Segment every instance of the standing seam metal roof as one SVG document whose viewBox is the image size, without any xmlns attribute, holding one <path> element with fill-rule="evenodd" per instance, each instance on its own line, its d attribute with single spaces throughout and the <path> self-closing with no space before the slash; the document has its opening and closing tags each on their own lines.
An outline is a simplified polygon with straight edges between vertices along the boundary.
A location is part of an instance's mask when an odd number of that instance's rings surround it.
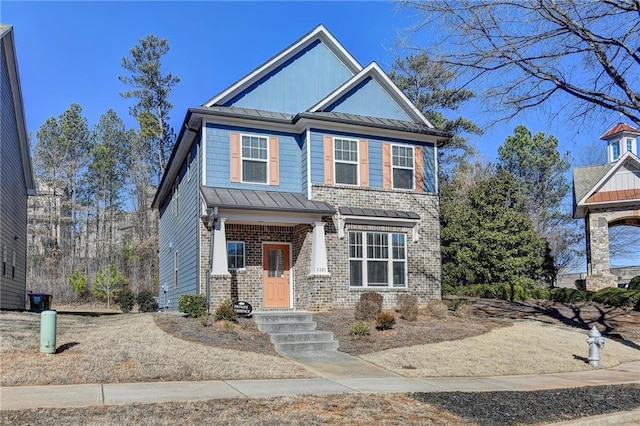
<svg viewBox="0 0 640 426">
<path fill-rule="evenodd" d="M 214 207 L 256 211 L 276 211 L 302 213 L 307 213 L 331 215 L 335 214 L 335 209 L 325 202 L 307 199 L 303 194 L 284 192 L 221 188 L 205 186 L 201 186 L 201 191 L 208 207 Z"/>
</svg>

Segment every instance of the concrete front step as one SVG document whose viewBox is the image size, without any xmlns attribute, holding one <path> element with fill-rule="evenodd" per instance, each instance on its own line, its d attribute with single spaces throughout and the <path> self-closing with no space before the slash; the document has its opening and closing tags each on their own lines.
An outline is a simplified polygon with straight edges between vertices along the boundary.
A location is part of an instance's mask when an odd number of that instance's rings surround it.
<svg viewBox="0 0 640 426">
<path fill-rule="evenodd" d="M 270 333 L 271 342 L 275 344 L 280 343 L 294 343 L 331 341 L 335 338 L 332 332 L 315 330 L 311 330 L 307 331 L 290 332 L 276 333 Z"/>
<path fill-rule="evenodd" d="M 312 314 L 297 312 L 284 312 L 280 313 L 272 312 L 254 314 L 254 320 L 259 330 L 268 333 L 277 351 L 284 353 L 315 352 L 327 352 L 336 351 L 338 346 L 338 341 L 334 339 L 333 333 L 324 331 L 315 330 L 317 323 L 313 321 Z"/>
<path fill-rule="evenodd" d="M 332 341 L 300 342 L 284 343 L 276 343 L 274 344 L 276 351 L 286 353 L 308 352 L 310 351 L 314 352 L 321 351 L 336 351 L 338 347 L 339 342 L 334 340 Z"/>
</svg>

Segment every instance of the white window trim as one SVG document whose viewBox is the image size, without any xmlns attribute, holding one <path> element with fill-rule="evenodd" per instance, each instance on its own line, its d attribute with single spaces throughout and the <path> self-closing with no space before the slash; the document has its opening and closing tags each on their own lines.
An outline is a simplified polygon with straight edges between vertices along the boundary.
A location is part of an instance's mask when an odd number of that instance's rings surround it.
<svg viewBox="0 0 640 426">
<path fill-rule="evenodd" d="M 408 288 L 408 241 L 407 234 L 399 232 L 367 231 L 353 230 L 348 233 L 360 233 L 362 236 L 362 257 L 351 257 L 350 248 L 350 238 L 348 239 L 349 251 L 349 272 L 350 266 L 352 260 L 362 261 L 362 286 L 351 286 L 351 277 L 349 274 L 349 289 L 356 289 L 370 288 L 383 289 L 404 289 Z M 367 264 L 369 260 L 367 250 L 367 234 L 387 234 L 387 245 L 388 255 L 386 260 L 387 264 L 387 285 L 369 285 Z M 399 234 L 404 235 L 404 259 L 393 259 L 393 234 Z M 393 281 L 393 264 L 400 261 L 404 261 L 404 285 L 395 287 Z M 380 261 L 380 259 L 372 258 L 371 261 Z"/>
<path fill-rule="evenodd" d="M 270 179 L 269 173 L 270 165 L 269 137 L 264 135 L 254 134 L 248 134 L 240 134 L 240 167 L 241 183 L 260 185 L 269 185 Z M 244 176 L 244 170 L 243 163 L 245 159 L 243 152 L 243 137 L 252 137 L 264 139 L 266 140 L 266 148 L 267 154 L 266 159 L 256 159 L 248 157 L 246 159 L 250 161 L 255 161 L 264 162 L 266 165 L 265 182 L 261 182 L 245 181 Z"/>
<path fill-rule="evenodd" d="M 241 271 L 246 269 L 246 245 L 244 241 L 227 241 L 227 258 L 228 260 L 230 256 L 229 251 L 229 244 L 242 244 L 243 248 L 242 263 L 243 266 L 239 268 L 228 268 L 229 271 Z"/>
<path fill-rule="evenodd" d="M 346 137 L 333 137 L 333 157 L 334 179 L 335 184 L 356 187 L 360 186 L 360 161 L 361 157 L 359 140 Z M 351 161 L 337 160 L 336 157 L 336 139 L 346 141 L 355 142 L 357 159 L 355 162 Z M 336 163 L 349 164 L 356 164 L 356 184 L 345 183 L 341 183 L 337 181 Z"/>
<path fill-rule="evenodd" d="M 404 145 L 398 144 L 391 144 L 391 174 L 392 188 L 402 190 L 415 190 L 416 180 L 416 163 L 415 150 L 413 146 Z M 411 148 L 413 164 L 411 168 L 404 166 L 398 166 L 394 165 L 393 158 L 394 158 L 393 153 L 393 147 Z M 412 170 L 412 188 L 396 188 L 395 183 L 394 176 L 394 172 L 393 174 L 394 169 Z"/>
</svg>

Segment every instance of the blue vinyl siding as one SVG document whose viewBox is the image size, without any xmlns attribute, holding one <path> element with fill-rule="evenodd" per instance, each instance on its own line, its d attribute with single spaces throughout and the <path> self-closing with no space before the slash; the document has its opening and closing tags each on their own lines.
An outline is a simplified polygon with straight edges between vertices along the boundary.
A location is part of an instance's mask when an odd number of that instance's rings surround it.
<svg viewBox="0 0 640 426">
<path fill-rule="evenodd" d="M 302 136 L 295 134 L 276 132 L 271 132 L 258 129 L 224 126 L 206 123 L 206 144 L 207 148 L 206 163 L 206 185 L 227 188 L 237 188 L 269 191 L 300 192 L 302 176 Z M 230 132 L 266 136 L 277 136 L 279 140 L 279 185 L 240 183 L 231 183 L 230 178 Z"/>
<path fill-rule="evenodd" d="M 383 88 L 377 81 L 369 77 L 325 109 L 325 111 L 332 111 L 360 115 L 376 117 L 409 121 L 413 121 Z"/>
<path fill-rule="evenodd" d="M 175 310 L 178 306 L 178 299 L 181 294 L 195 294 L 199 292 L 198 283 L 199 260 L 198 251 L 198 240 L 200 208 L 199 201 L 199 143 L 195 142 L 192 146 L 191 178 L 187 177 L 187 159 L 184 160 L 177 179 L 178 185 L 178 215 L 174 217 L 173 202 L 173 190 L 160 208 L 160 223 L 159 230 L 160 240 L 159 247 L 160 255 L 159 276 L 160 280 L 159 299 L 161 306 L 164 302 L 162 287 L 167 288 L 170 301 L 170 308 Z M 179 254 L 178 277 L 178 288 L 174 288 L 174 257 L 176 250 Z"/>
<path fill-rule="evenodd" d="M 352 74 L 342 62 L 320 41 L 316 41 L 241 93 L 226 103 L 225 106 L 241 107 L 294 114 L 306 110 L 326 96 L 350 78 Z"/>
<path fill-rule="evenodd" d="M 301 151 L 301 162 L 300 160 L 301 166 L 301 193 L 308 197 L 309 196 L 308 192 L 307 179 L 308 181 L 307 147 L 308 142 L 307 139 L 307 131 L 301 137 L 302 142 Z"/>
<path fill-rule="evenodd" d="M 373 188 L 383 188 L 382 175 L 382 144 L 385 142 L 418 146 L 414 141 L 389 138 L 381 138 L 358 134 L 328 131 L 316 129 L 311 130 L 311 175 L 312 183 L 324 184 L 324 166 L 323 139 L 325 135 L 339 136 L 343 136 L 356 139 L 366 139 L 368 142 L 369 164 L 369 186 Z M 435 177 L 436 179 L 434 156 L 434 149 L 433 145 L 429 145 L 419 144 L 423 147 L 424 159 L 425 192 L 435 192 L 436 188 Z"/>
</svg>

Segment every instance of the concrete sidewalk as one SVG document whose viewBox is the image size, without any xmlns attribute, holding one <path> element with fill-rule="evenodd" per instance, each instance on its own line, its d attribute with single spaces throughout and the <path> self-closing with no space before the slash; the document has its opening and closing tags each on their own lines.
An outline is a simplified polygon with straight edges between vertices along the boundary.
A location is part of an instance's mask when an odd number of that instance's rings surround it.
<svg viewBox="0 0 640 426">
<path fill-rule="evenodd" d="M 260 398 L 291 395 L 316 394 L 359 393 L 448 392 L 452 391 L 471 392 L 498 391 L 526 391 L 602 385 L 629 384 L 640 384 L 640 360 L 611 368 L 581 372 L 532 375 L 463 378 L 435 378 L 413 379 L 383 374 L 378 377 L 326 377 L 315 379 L 266 380 L 239 380 L 184 382 L 164 382 L 34 386 L 0 387 L 0 410 L 16 410 L 34 408 L 55 408 L 103 405 L 120 405 L 136 403 L 157 403 L 171 401 L 185 401 L 236 398 Z M 633 420 L 640 420 L 640 411 L 633 411 Z"/>
</svg>

